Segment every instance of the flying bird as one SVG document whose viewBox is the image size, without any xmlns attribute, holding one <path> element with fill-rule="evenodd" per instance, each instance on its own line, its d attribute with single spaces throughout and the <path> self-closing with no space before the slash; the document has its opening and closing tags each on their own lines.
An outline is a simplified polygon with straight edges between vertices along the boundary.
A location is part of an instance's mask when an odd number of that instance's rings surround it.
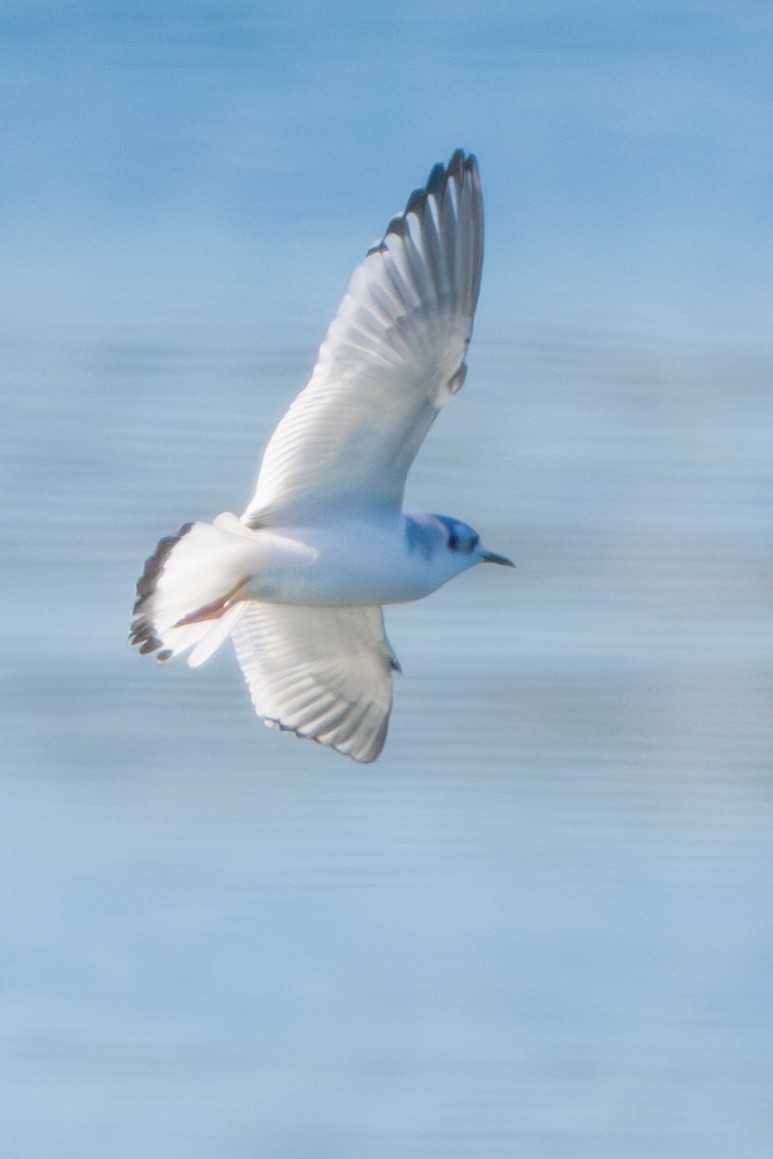
<svg viewBox="0 0 773 1159">
<path fill-rule="evenodd" d="M 266 724 L 315 740 L 361 762 L 375 761 L 384 746 L 392 703 L 392 674 L 401 669 L 384 631 L 382 605 L 418 600 L 482 561 L 512 566 L 510 559 L 485 549 L 473 528 L 447 515 L 402 513 L 403 494 L 408 470 L 435 417 L 462 387 L 481 275 L 483 251 L 483 206 L 477 159 L 458 150 L 447 165 L 438 164 L 359 265 L 321 347 L 312 376 L 279 423 L 266 448 L 253 497 L 241 517 L 225 512 L 211 522 L 193 521 L 159 542 L 138 582 L 129 641 L 164 662 L 186 651 L 190 667 L 202 665 L 230 635 L 256 711 Z"/>
</svg>

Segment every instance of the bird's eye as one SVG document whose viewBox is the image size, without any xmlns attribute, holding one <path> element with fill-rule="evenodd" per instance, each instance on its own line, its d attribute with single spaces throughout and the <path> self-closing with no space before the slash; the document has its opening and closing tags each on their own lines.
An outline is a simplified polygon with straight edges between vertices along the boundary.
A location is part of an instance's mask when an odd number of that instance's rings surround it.
<svg viewBox="0 0 773 1159">
<path fill-rule="evenodd" d="M 447 547 L 452 552 L 467 555 L 472 553 L 478 545 L 479 537 L 476 532 L 465 524 L 445 516 L 436 516 L 437 520 L 447 529 Z"/>
<path fill-rule="evenodd" d="M 466 555 L 470 554 L 475 550 L 479 543 L 479 535 L 475 532 L 461 524 L 458 529 L 449 538 L 449 546 L 452 551 Z"/>
</svg>

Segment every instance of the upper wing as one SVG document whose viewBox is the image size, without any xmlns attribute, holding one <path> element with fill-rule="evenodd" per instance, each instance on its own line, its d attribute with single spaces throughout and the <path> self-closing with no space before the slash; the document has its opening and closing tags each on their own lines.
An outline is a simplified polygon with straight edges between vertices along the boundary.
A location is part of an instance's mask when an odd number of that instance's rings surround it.
<svg viewBox="0 0 773 1159">
<path fill-rule="evenodd" d="M 385 742 L 392 699 L 391 674 L 400 668 L 385 635 L 380 607 L 329 608 L 266 604 L 249 601 L 233 633 L 234 647 L 257 713 L 268 723 L 315 740 L 362 762 L 375 761 Z"/>
<path fill-rule="evenodd" d="M 401 505 L 407 471 L 437 412 L 461 386 L 480 282 L 483 250 L 483 212 L 480 182 L 475 158 L 456 151 L 447 167 L 435 165 L 425 188 L 412 193 L 404 213 L 391 220 L 385 236 L 358 267 L 322 345 L 312 377 L 278 425 L 265 452 L 254 497 L 241 518 L 251 526 L 307 517 L 334 506 Z"/>
</svg>

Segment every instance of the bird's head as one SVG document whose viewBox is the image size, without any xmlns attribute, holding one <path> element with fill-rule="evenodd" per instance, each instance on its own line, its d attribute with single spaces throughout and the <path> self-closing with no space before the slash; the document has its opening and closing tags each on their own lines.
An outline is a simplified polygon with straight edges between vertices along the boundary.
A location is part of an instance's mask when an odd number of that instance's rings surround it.
<svg viewBox="0 0 773 1159">
<path fill-rule="evenodd" d="M 440 526 L 445 551 L 455 558 L 460 571 L 482 562 L 498 564 L 511 567 L 515 566 L 510 559 L 481 547 L 479 534 L 470 526 L 454 518 L 442 515 L 433 515 L 432 519 Z"/>
</svg>

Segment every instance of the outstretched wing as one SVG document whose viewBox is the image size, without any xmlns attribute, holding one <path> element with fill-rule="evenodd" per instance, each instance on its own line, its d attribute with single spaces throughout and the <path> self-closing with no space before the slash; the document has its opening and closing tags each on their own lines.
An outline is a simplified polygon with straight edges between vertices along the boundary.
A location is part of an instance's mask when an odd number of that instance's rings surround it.
<svg viewBox="0 0 773 1159">
<path fill-rule="evenodd" d="M 248 602 L 233 633 L 234 647 L 256 711 L 268 723 L 334 748 L 360 762 L 374 761 L 384 747 L 392 701 L 392 672 L 400 668 L 385 635 L 380 607 L 329 608 L 266 604 Z"/>
<path fill-rule="evenodd" d="M 381 505 L 400 507 L 408 469 L 438 411 L 461 387 L 480 283 L 483 249 L 483 207 L 476 159 L 457 150 L 447 167 L 435 166 L 425 187 L 412 193 L 404 212 L 391 221 L 382 242 L 371 250 L 357 270 L 322 345 L 312 377 L 278 425 L 265 452 L 254 496 L 241 519 L 252 526 L 313 517 L 331 508 Z"/>
</svg>

